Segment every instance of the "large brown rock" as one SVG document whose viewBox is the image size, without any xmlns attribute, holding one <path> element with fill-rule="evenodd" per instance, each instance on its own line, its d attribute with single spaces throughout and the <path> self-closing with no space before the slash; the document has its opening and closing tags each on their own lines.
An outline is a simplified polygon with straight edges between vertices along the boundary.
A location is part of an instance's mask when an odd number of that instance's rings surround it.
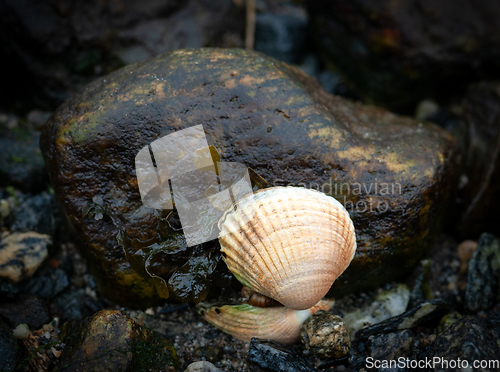
<svg viewBox="0 0 500 372">
<path fill-rule="evenodd" d="M 42 134 L 41 146 L 54 188 L 66 217 L 91 265 L 101 291 L 114 301 L 135 306 L 146 306 L 154 301 L 156 293 L 144 267 L 147 256 L 152 254 L 149 271 L 169 281 L 168 290 L 180 299 L 198 301 L 206 297 L 211 284 L 227 286 L 227 271 L 221 259 L 218 265 L 218 242 L 186 249 L 181 233 L 171 230 L 155 211 L 142 205 L 133 161 L 138 151 L 156 139 L 178 130 L 202 124 L 209 144 L 217 148 L 223 161 L 239 162 L 254 169 L 272 185 L 291 184 L 319 189 L 341 201 L 350 212 L 356 228 L 358 251 L 350 267 L 334 286 L 337 293 L 374 287 L 404 274 L 425 255 L 444 218 L 448 201 L 454 192 L 457 171 L 455 143 L 447 133 L 433 124 L 417 122 L 376 107 L 366 106 L 327 94 L 316 81 L 297 69 L 258 53 L 235 49 L 178 50 L 126 67 L 92 83 L 53 113 Z M 135 272 L 125 258 L 124 251 L 116 239 L 122 223 L 127 229 L 119 237 L 126 248 Z M 165 243 L 157 242 L 158 230 Z"/>
</svg>

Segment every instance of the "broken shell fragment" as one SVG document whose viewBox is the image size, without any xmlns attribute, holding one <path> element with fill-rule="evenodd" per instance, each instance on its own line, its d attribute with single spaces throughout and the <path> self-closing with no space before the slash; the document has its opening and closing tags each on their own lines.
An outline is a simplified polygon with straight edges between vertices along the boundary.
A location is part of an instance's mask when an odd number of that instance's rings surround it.
<svg viewBox="0 0 500 372">
<path fill-rule="evenodd" d="M 348 266 L 354 255 L 356 248 L 354 226 L 347 211 L 336 199 L 314 190 L 292 187 L 273 187 L 249 194 L 237 201 L 233 208 L 225 212 L 219 223 L 219 240 L 224 259 L 229 269 L 242 284 L 257 292 L 273 299 L 291 309 L 302 310 L 310 308 L 321 300 L 327 293 L 333 283 Z"/>
<path fill-rule="evenodd" d="M 226 305 L 219 307 L 215 306 L 207 309 L 200 307 L 199 312 L 203 317 L 207 321 L 222 331 L 244 341 L 249 341 L 253 338 L 271 340 L 285 344 L 293 343 L 299 341 L 301 327 L 305 320 L 310 316 L 319 310 L 329 311 L 335 302 L 332 300 L 323 300 L 314 306 L 306 310 L 294 310 L 283 307 L 277 307 L 261 308 L 246 304 L 238 305 Z"/>
</svg>

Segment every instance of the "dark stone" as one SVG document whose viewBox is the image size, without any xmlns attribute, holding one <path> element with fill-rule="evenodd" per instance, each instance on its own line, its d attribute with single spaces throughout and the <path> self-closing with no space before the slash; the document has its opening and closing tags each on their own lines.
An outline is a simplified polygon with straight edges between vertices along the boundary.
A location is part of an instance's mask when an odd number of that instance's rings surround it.
<svg viewBox="0 0 500 372">
<path fill-rule="evenodd" d="M 0 371 L 5 372 L 9 372 L 14 371 L 17 363 L 18 346 L 17 341 L 14 337 L 10 328 L 0 319 Z"/>
<path fill-rule="evenodd" d="M 422 260 L 418 271 L 418 275 L 416 279 L 410 295 L 410 301 L 407 308 L 413 308 L 426 300 L 430 300 L 432 297 L 432 291 L 430 287 L 430 283 L 432 279 L 432 269 L 431 260 L 427 259 L 428 260 Z"/>
<path fill-rule="evenodd" d="M 488 318 L 488 327 L 494 336 L 494 337 L 497 341 L 498 346 L 500 347 L 500 311 L 494 311 Z"/>
<path fill-rule="evenodd" d="M 11 231 L 25 232 L 26 231 L 35 231 L 39 233 L 46 234 L 53 236 L 55 231 L 55 219 L 56 207 L 54 199 L 54 196 L 46 192 L 29 198 L 22 203 L 12 214 L 13 221 L 11 225 Z"/>
<path fill-rule="evenodd" d="M 255 42 L 254 49 L 282 61 L 289 63 L 298 63 L 302 58 L 306 46 L 308 26 L 308 15 L 305 9 L 301 6 L 285 3 L 284 5 L 278 6 L 270 11 L 262 13 L 258 13 L 256 17 Z"/>
<path fill-rule="evenodd" d="M 462 104 L 464 111 L 461 123 L 464 127 L 456 129 L 454 134 L 461 144 L 464 164 L 462 178 L 466 181 L 459 194 L 459 207 L 458 211 L 459 223 L 457 230 L 462 238 L 471 238 L 476 239 L 479 234 L 485 232 L 497 233 L 498 229 L 498 219 L 497 212 L 500 207 L 500 199 L 498 195 L 500 189 L 500 81 L 482 82 L 470 86 Z"/>
<path fill-rule="evenodd" d="M 31 330 L 35 330 L 40 329 L 43 325 L 48 323 L 50 320 L 48 309 L 46 304 L 43 299 L 37 296 L 23 296 L 17 301 L 12 303 L 8 303 L 0 305 L 0 314 L 9 324 L 13 328 L 20 324 L 27 324 Z"/>
<path fill-rule="evenodd" d="M 396 361 L 400 358 L 407 358 L 412 354 L 413 333 L 408 330 L 402 330 L 396 332 L 372 336 L 368 339 L 369 347 L 369 355 L 373 360 L 384 361 Z M 380 368 L 379 371 L 390 371 L 394 372 L 399 371 L 408 371 L 400 365 L 395 368 Z"/>
<path fill-rule="evenodd" d="M 15 299 L 16 298 L 20 291 L 19 285 L 17 283 L 13 283 L 9 280 L 1 278 L 0 279 L 0 303 L 3 303 L 5 301 L 11 301 Z"/>
<path fill-rule="evenodd" d="M 483 233 L 480 238 L 477 247 L 469 261 L 468 270 L 468 274 L 465 298 L 466 307 L 469 311 L 474 312 L 487 309 L 500 300 L 500 240 L 491 234 Z"/>
<path fill-rule="evenodd" d="M 358 94 L 391 107 L 399 107 L 417 102 L 424 98 L 434 97 L 442 98 L 464 89 L 467 84 L 475 80 L 500 77 L 500 3 L 495 0 L 487 0 L 477 4 L 468 0 L 395 0 L 370 1 L 360 0 L 343 0 L 337 1 L 324 0 L 308 2 L 313 29 L 311 39 L 317 43 L 317 49 L 322 55 L 326 63 L 333 66 L 349 79 Z"/>
<path fill-rule="evenodd" d="M 165 371 L 171 366 L 177 369 L 178 365 L 175 349 L 165 340 L 150 330 L 138 324 L 118 311 L 110 310 L 103 310 L 80 322 L 76 321 L 68 322 L 63 325 L 60 338 L 66 345 L 59 359 L 59 363 L 53 368 L 53 372 L 85 370 L 100 371 Z"/>
<path fill-rule="evenodd" d="M 8 0 L 0 2 L 0 41 L 2 45 L 0 57 L 4 62 L 5 79 L 16 75 L 16 84 L 11 84 L 11 89 L 0 92 L 0 102 L 7 107 L 12 101 L 33 102 L 39 107 L 49 108 L 61 104 L 70 92 L 74 92 L 85 84 L 126 64 L 146 59 L 164 52 L 182 48 L 211 46 L 226 47 L 239 47 L 243 45 L 244 9 L 237 7 L 232 0 L 208 1 L 157 0 L 106 2 L 97 0 L 60 3 L 52 1 L 40 2 L 33 0 Z"/>
<path fill-rule="evenodd" d="M 471 369 L 473 361 L 485 361 L 498 360 L 500 353 L 500 349 L 490 331 L 477 317 L 467 316 L 462 318 L 434 340 L 432 346 L 430 358 L 443 358 L 444 361 L 457 361 L 459 357 L 463 361 L 467 361 Z M 459 371 L 464 370 L 459 368 L 451 368 L 445 364 L 440 364 L 442 365 L 434 368 L 435 371 Z M 498 367 L 494 368 L 472 369 L 475 371 L 498 371 Z"/>
<path fill-rule="evenodd" d="M 25 285 L 24 293 L 35 294 L 45 298 L 53 298 L 56 296 L 69 286 L 69 282 L 66 273 L 62 269 L 56 268 L 50 268 L 41 275 L 31 278 L 29 282 Z"/>
<path fill-rule="evenodd" d="M 358 104 L 326 93 L 318 83 L 300 70 L 259 53 L 238 49 L 207 49 L 174 51 L 127 67 L 91 84 L 59 108 L 44 127 L 41 144 L 55 191 L 81 250 L 90 261 L 90 267 L 100 291 L 114 301 L 132 306 L 149 306 L 159 301 L 153 280 L 203 276 L 201 281 L 190 283 L 188 287 L 207 286 L 217 279 L 217 270 L 207 275 L 196 275 L 196 267 L 211 267 L 217 259 L 219 245 L 215 242 L 188 248 L 181 230 L 174 231 L 164 220 L 166 216 L 143 205 L 136 178 L 135 157 L 138 151 L 160 137 L 202 123 L 209 144 L 215 146 L 223 159 L 240 163 L 252 168 L 271 185 L 291 185 L 318 188 L 343 203 L 350 213 L 355 225 L 358 245 L 356 256 L 346 271 L 334 284 L 332 290 L 335 294 L 375 287 L 405 274 L 427 254 L 444 218 L 448 203 L 457 185 L 457 154 L 454 141 L 449 134 L 435 125 L 392 114 L 380 108 Z M 184 279 L 160 288 L 162 296 L 179 293 L 181 298 L 191 299 L 182 293 Z M 146 264 L 156 276 L 152 280 L 145 268 Z M 228 273 L 222 262 L 220 273 Z"/>
<path fill-rule="evenodd" d="M 53 305 L 54 307 L 54 313 L 60 317 L 62 321 L 71 320 L 80 320 L 91 315 L 104 307 L 99 301 L 86 294 L 84 289 L 80 289 L 74 290 L 62 294 L 54 299 Z"/>
<path fill-rule="evenodd" d="M 365 328 L 358 331 L 356 334 L 356 339 L 365 339 L 373 335 L 377 335 L 383 333 L 390 333 L 398 330 L 411 329 L 440 318 L 450 310 L 447 303 L 440 299 L 434 299 L 423 302 L 416 307 L 400 315 L 388 319 L 382 322 Z"/>
<path fill-rule="evenodd" d="M 44 163 L 39 146 L 40 133 L 38 132 L 20 128 L 15 128 L 8 131 L 2 130 L 1 123 L 0 124 L 0 187 L 13 186 L 25 192 L 38 192 L 46 188 L 48 182 L 48 178 L 44 167 Z"/>
<path fill-rule="evenodd" d="M 269 341 L 259 341 L 253 338 L 250 343 L 250 347 L 248 353 L 249 360 L 263 368 L 278 372 L 312 372 L 316 369 L 305 359 L 301 358 L 287 350 L 285 350 L 276 343 Z"/>
</svg>

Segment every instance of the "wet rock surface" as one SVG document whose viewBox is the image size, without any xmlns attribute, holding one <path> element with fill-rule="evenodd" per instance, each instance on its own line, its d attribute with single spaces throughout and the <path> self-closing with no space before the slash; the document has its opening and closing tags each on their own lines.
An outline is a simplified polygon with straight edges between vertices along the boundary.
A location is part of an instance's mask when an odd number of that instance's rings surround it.
<svg viewBox="0 0 500 372">
<path fill-rule="evenodd" d="M 177 360 L 175 349 L 166 341 L 122 314 L 118 311 L 103 310 L 81 322 L 68 322 L 62 328 L 61 339 L 67 343 L 54 371 L 73 371 L 84 368 L 88 370 L 101 371 L 139 371 L 143 370 L 154 371 L 161 371 L 170 370 L 174 371 L 177 366 Z"/>
<path fill-rule="evenodd" d="M 500 240 L 493 235 L 485 233 L 480 236 L 477 247 L 469 261 L 468 276 L 465 299 L 467 308 L 471 311 L 476 312 L 481 310 L 485 310 L 500 300 Z"/>
<path fill-rule="evenodd" d="M 408 330 L 402 330 L 396 332 L 369 337 L 369 352 L 371 357 L 376 360 L 397 360 L 401 357 L 405 358 L 410 356 L 412 351 L 412 345 L 414 340 L 414 336 L 412 332 Z"/>
<path fill-rule="evenodd" d="M 465 316 L 434 340 L 432 347 L 431 356 L 441 358 L 447 361 L 458 360 L 458 358 L 467 362 L 471 368 L 475 361 L 490 361 L 497 360 L 500 354 L 500 350 L 493 335 L 478 317 Z M 437 371 L 459 370 L 455 368 L 451 368 L 443 362 L 440 367 L 434 369 Z M 492 368 L 484 368 L 483 371 L 493 371 L 498 369 L 494 367 Z M 482 369 L 473 369 L 477 371 Z"/>
<path fill-rule="evenodd" d="M 271 342 L 259 341 L 255 339 L 252 339 L 248 353 L 248 357 L 251 362 L 256 364 L 263 368 L 278 372 L 283 372 L 287 371 L 294 372 L 310 372 L 314 371 L 314 367 L 306 361 L 300 358 L 295 357 L 294 355 L 287 350 L 283 350 L 278 344 Z"/>
<path fill-rule="evenodd" d="M 203 123 L 208 142 L 219 150 L 222 159 L 239 162 L 252 168 L 272 185 L 285 184 L 319 188 L 340 200 L 352 214 L 357 232 L 358 251 L 350 267 L 334 286 L 337 292 L 372 287 L 403 274 L 425 255 L 439 227 L 449 197 L 453 194 L 456 154 L 453 140 L 445 132 L 430 124 L 422 124 L 371 106 L 364 106 L 326 94 L 317 83 L 299 70 L 259 54 L 240 50 L 200 49 L 168 53 L 145 62 L 129 66 L 93 83 L 58 109 L 44 128 L 41 143 L 56 194 L 86 256 L 91 259 L 92 271 L 102 292 L 115 301 L 134 306 L 152 304 L 158 298 L 155 289 L 144 269 L 134 271 L 126 261 L 122 248 L 117 241 L 118 230 L 113 221 L 123 221 L 127 227 L 125 234 L 130 240 L 129 255 L 152 251 L 143 247 L 158 236 L 158 228 L 163 231 L 163 252 L 150 260 L 153 273 L 168 280 L 182 265 L 187 272 L 196 266 L 186 261 L 204 258 L 206 267 L 211 267 L 217 258 L 217 244 L 186 249 L 179 233 L 171 232 L 152 210 L 143 206 L 134 174 L 136 153 L 153 140 L 196 123 Z M 189 292 L 199 283 L 208 288 L 216 278 L 225 275 L 222 263 L 204 282 L 196 281 L 186 287 Z M 173 283 L 169 283 L 169 292 L 178 298 L 191 296 Z M 196 277 L 195 271 L 186 277 Z"/>
<path fill-rule="evenodd" d="M 498 58 L 500 54 L 500 28 L 496 20 L 500 14 L 500 7 L 495 0 L 483 1 L 479 7 L 467 1 L 448 0 L 436 2 L 426 0 L 369 2 L 360 1 L 318 1 L 310 4 L 310 13 L 314 30 L 313 39 L 318 45 L 326 61 L 347 76 L 359 94 L 394 107 L 418 101 L 422 98 L 447 96 L 456 89 L 462 89 L 474 79 L 498 78 Z"/>
</svg>

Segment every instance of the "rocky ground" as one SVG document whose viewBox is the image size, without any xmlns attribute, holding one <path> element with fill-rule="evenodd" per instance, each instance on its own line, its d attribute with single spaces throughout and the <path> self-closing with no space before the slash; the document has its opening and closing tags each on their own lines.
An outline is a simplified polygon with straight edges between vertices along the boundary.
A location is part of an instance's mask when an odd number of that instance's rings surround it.
<svg viewBox="0 0 500 372">
<path fill-rule="evenodd" d="M 14 284 L 4 277 L 20 266 L 12 261 L 2 265 L 2 300 L 0 311 L 3 321 L 1 362 L 4 370 L 12 370 L 16 366 L 22 370 L 41 371 L 61 367 L 64 350 L 71 346 L 61 335 L 62 324 L 72 319 L 82 320 L 102 310 L 116 310 L 157 333 L 175 348 L 178 358 L 178 370 L 184 371 L 191 362 L 209 361 L 222 371 L 265 371 L 260 365 L 271 364 L 271 370 L 305 371 L 320 370 L 361 370 L 370 356 L 376 359 L 395 359 L 403 357 L 418 361 L 435 354 L 451 359 L 461 357 L 468 353 L 469 358 L 482 359 L 496 358 L 499 324 L 498 284 L 498 274 L 474 276 L 467 267 L 485 265 L 477 252 L 472 256 L 478 242 L 467 241 L 460 244 L 449 236 L 443 234 L 432 251 L 436 252 L 409 276 L 405 283 L 387 285 L 376 291 L 348 295 L 337 299 L 330 313 L 340 315 L 356 328 L 366 327 L 352 338 L 352 348 L 347 356 L 335 359 L 319 357 L 300 344 L 285 346 L 243 342 L 219 331 L 200 317 L 194 304 L 170 304 L 141 311 L 120 308 L 100 296 L 82 258 L 60 224 L 51 193 L 44 193 L 31 197 L 15 189 L 3 190 L 3 244 L 9 236 L 23 233 L 14 231 L 28 228 L 45 232 L 56 229 L 54 245 L 47 245 L 47 253 L 34 259 L 31 271 L 36 271 L 30 279 L 27 270 L 22 270 L 23 279 Z M 500 259 L 498 240 L 492 241 L 482 236 L 484 247 L 491 262 Z M 461 338 L 473 342 L 475 350 L 455 349 L 450 342 Z M 464 327 L 470 329 L 470 323 L 475 323 L 480 332 L 463 332 Z M 416 315 L 414 308 L 425 308 L 421 303 L 435 306 Z M 483 291 L 490 285 L 490 303 L 483 303 L 488 294 Z M 35 249 L 36 241 L 32 238 L 27 249 Z M 30 222 L 23 213 L 23 209 L 30 209 Z M 466 323 L 458 328 L 456 321 L 460 319 Z M 277 367 L 281 357 L 283 366 Z M 18 227 L 24 222 L 30 226 Z M 378 328 L 368 326 L 378 323 Z M 406 326 L 397 326 L 406 321 Z M 14 267 L 9 273 L 9 265 Z"/>
</svg>

